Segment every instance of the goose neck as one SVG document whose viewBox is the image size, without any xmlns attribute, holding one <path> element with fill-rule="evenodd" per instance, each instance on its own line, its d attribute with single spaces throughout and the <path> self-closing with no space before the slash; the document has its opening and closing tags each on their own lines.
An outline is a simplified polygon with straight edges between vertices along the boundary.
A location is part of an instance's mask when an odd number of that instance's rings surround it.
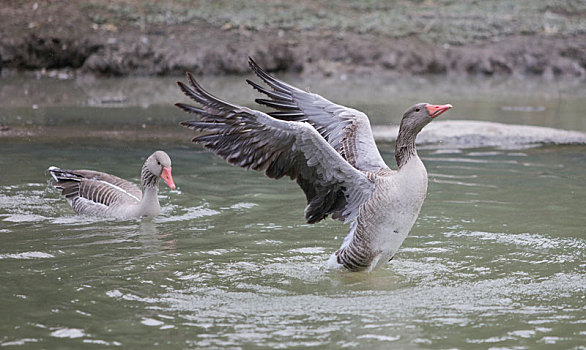
<svg viewBox="0 0 586 350">
<path fill-rule="evenodd" d="M 415 141 L 417 134 L 411 130 L 406 130 L 402 125 L 401 127 L 396 141 L 395 152 L 395 158 L 399 169 L 405 165 L 412 157 L 417 156 Z"/>
<path fill-rule="evenodd" d="M 158 189 L 159 181 L 159 176 L 157 176 L 150 171 L 145 164 L 142 169 L 141 176 L 141 185 L 143 189 L 143 192 L 150 188 L 153 188 Z"/>
</svg>

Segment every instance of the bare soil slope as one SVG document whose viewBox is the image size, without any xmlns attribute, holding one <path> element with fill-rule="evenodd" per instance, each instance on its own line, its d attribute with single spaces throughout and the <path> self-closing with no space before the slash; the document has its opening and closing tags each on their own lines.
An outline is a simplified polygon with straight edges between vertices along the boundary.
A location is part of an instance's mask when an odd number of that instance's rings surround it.
<svg viewBox="0 0 586 350">
<path fill-rule="evenodd" d="M 455 73 L 492 75 L 507 74 L 586 77 L 586 2 L 578 0 L 548 1 L 450 1 L 446 0 L 404 1 L 316 1 L 255 0 L 238 2 L 226 0 L 214 1 L 162 0 L 156 1 L 120 0 L 111 1 L 3 0 L 0 4 L 0 66 L 3 74 L 23 70 L 46 74 L 52 70 L 66 74 L 90 74 L 112 76 L 135 75 L 178 75 L 187 70 L 200 74 L 238 74 L 248 72 L 246 57 L 253 56 L 270 71 L 291 71 L 322 75 L 343 74 L 432 74 Z"/>
</svg>

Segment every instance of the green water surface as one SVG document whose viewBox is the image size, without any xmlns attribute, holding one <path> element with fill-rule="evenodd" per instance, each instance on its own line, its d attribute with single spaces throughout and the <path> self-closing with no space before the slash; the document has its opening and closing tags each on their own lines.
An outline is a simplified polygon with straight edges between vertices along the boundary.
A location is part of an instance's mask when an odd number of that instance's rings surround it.
<svg viewBox="0 0 586 350">
<path fill-rule="evenodd" d="M 292 180 L 269 180 L 261 174 L 232 167 L 186 140 L 100 140 L 79 138 L 0 140 L 0 347 L 9 349 L 194 348 L 355 348 L 382 349 L 457 348 L 580 349 L 586 344 L 586 228 L 586 145 L 549 146 L 515 149 L 448 149 L 433 144 L 419 150 L 430 177 L 428 196 L 415 225 L 393 262 L 372 273 L 344 273 L 325 269 L 327 257 L 339 247 L 349 227 L 329 219 L 312 226 L 303 223 L 304 195 Z M 421 91 L 456 106 L 444 118 L 502 121 L 512 117 L 519 123 L 585 130 L 580 93 L 568 88 L 562 97 L 552 91 L 505 89 L 507 82 L 495 82 L 496 89 L 477 84 L 459 89 L 441 85 L 437 92 L 423 87 L 432 83 L 411 82 L 411 94 L 403 92 L 385 102 L 379 91 L 354 97 L 353 106 L 375 106 L 369 113 L 376 124 L 388 120 L 383 111 L 393 111 L 392 121 Z M 160 186 L 161 215 L 153 219 L 123 221 L 77 216 L 49 183 L 45 169 L 51 166 L 104 170 L 138 183 L 143 158 L 160 147 L 172 157 L 176 191 Z M 5 104 L 0 110 L 5 123 L 27 122 L 59 126 L 68 120 L 82 133 L 92 127 L 112 128 L 135 123 L 145 116 L 163 125 L 168 114 L 170 129 L 183 117 L 169 105 L 183 98 L 169 90 L 167 97 L 152 97 L 143 107 L 131 101 L 114 106 L 92 105 L 82 92 L 73 102 L 42 102 L 33 110 L 26 99 Z M 384 159 L 394 167 L 393 144 L 379 145 Z M 530 113 L 501 107 L 513 104 L 517 106 L 544 106 L 545 110 Z M 27 81 L 2 87 L 20 92 L 23 84 L 43 84 Z M 231 86 L 232 80 L 213 80 L 212 86 Z M 127 95 L 139 94 L 124 80 Z M 65 81 L 64 87 L 84 83 Z M 224 95 L 238 95 L 229 87 Z"/>
</svg>

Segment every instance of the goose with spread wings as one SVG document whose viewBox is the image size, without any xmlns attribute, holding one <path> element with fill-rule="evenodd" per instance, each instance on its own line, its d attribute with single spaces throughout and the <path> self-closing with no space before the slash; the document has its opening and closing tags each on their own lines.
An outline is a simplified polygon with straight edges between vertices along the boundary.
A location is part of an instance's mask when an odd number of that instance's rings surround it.
<svg viewBox="0 0 586 350">
<path fill-rule="evenodd" d="M 223 101 L 204 90 L 191 74 L 187 74 L 189 85 L 178 82 L 180 88 L 186 96 L 195 101 L 199 106 L 181 103 L 175 105 L 187 112 L 198 116 L 197 120 L 184 121 L 180 124 L 199 133 L 193 140 L 233 165 L 264 172 L 268 177 L 277 179 L 286 176 L 296 181 L 306 195 L 305 219 L 309 223 L 319 222 L 328 216 L 350 224 L 350 229 L 340 248 L 329 258 L 328 267 L 355 271 L 369 271 L 384 264 L 392 259 L 413 226 L 426 196 L 428 179 L 426 169 L 416 152 L 415 139 L 423 127 L 453 106 L 419 103 L 407 109 L 402 118 L 395 153 L 398 170 L 392 170 L 386 165 L 377 149 L 367 116 L 362 112 L 333 103 L 319 95 L 301 90 L 275 78 L 264 71 L 250 57 L 249 66 L 267 87 L 249 80 L 246 82 L 268 98 L 256 99 L 257 103 L 273 108 L 272 112 L 267 113 Z"/>
</svg>

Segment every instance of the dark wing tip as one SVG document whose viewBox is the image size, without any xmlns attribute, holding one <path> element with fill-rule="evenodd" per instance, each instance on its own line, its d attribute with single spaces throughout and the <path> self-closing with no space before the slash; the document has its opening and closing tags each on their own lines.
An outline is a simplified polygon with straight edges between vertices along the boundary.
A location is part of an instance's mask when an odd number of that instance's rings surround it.
<svg viewBox="0 0 586 350">
<path fill-rule="evenodd" d="M 189 82 L 190 86 L 181 81 L 177 81 L 177 84 L 185 95 L 198 102 L 200 102 L 200 97 L 207 97 L 211 95 L 205 91 L 202 87 L 196 80 L 193 74 L 189 72 L 186 72 L 186 75 Z"/>
<path fill-rule="evenodd" d="M 183 93 L 192 100 L 199 101 L 193 97 L 196 95 L 196 92 L 184 83 L 180 81 L 178 81 L 177 84 Z"/>
<path fill-rule="evenodd" d="M 192 124 L 195 121 L 183 121 L 179 123 L 180 126 L 193 130 L 194 130 L 194 128 Z"/>
<path fill-rule="evenodd" d="M 261 86 L 255 82 L 249 79 L 246 79 L 246 82 L 256 90 L 262 93 L 264 93 L 265 89 Z"/>
<path fill-rule="evenodd" d="M 186 96 L 200 104 L 206 109 L 211 108 L 213 109 L 226 111 L 227 110 L 238 109 L 239 107 L 223 100 L 213 95 L 204 89 L 196 80 L 193 74 L 186 72 L 188 80 L 191 86 L 188 85 L 180 81 L 176 82 L 182 91 Z M 189 112 L 189 109 L 183 108 L 187 105 L 180 106 L 176 104 L 176 106 L 185 110 Z"/>
<path fill-rule="evenodd" d="M 200 108 L 188 104 L 182 103 L 176 103 L 175 106 L 179 108 L 188 113 L 196 114 L 201 115 L 207 114 L 205 111 Z"/>
<path fill-rule="evenodd" d="M 248 59 L 249 66 L 252 68 L 256 66 L 256 67 L 260 67 L 258 65 L 252 57 L 253 56 L 249 56 Z"/>
<path fill-rule="evenodd" d="M 284 94 L 290 95 L 294 91 L 298 89 L 274 77 L 269 74 L 264 70 L 249 56 L 249 65 L 255 74 L 274 90 Z"/>
<path fill-rule="evenodd" d="M 256 62 L 252 57 L 249 57 L 248 64 L 249 62 L 249 66 L 257 75 L 261 76 L 268 75 Z"/>
<path fill-rule="evenodd" d="M 197 88 L 198 90 L 202 88 L 196 80 L 194 76 L 191 72 L 186 72 L 187 78 L 191 84 L 193 86 Z"/>
<path fill-rule="evenodd" d="M 187 71 L 186 74 L 186 76 L 191 85 L 195 88 L 199 90 L 202 87 L 197 82 L 194 76 L 191 72 Z M 177 81 L 177 83 L 181 89 L 185 92 L 185 88 L 187 88 L 190 90 L 192 89 L 189 87 L 184 83 L 180 81 Z"/>
</svg>

